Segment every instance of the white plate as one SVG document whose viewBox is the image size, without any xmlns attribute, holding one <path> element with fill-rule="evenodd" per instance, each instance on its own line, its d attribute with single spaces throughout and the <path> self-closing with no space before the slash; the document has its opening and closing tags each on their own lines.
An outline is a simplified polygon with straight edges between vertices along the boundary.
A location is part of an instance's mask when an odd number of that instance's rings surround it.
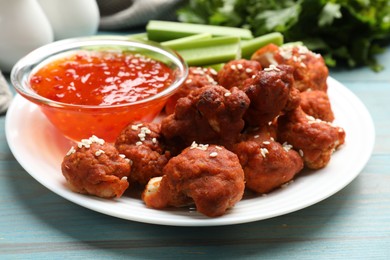
<svg viewBox="0 0 390 260">
<path fill-rule="evenodd" d="M 125 196 L 119 199 L 110 200 L 78 194 L 70 191 L 65 184 L 65 180 L 61 173 L 60 165 L 71 144 L 54 129 L 37 107 L 18 95 L 14 99 L 8 111 L 6 118 L 6 136 L 11 150 L 18 161 L 30 175 L 53 192 L 75 203 L 92 210 L 116 217 L 140 222 L 178 226 L 208 226 L 227 225 L 257 221 L 289 213 L 307 207 L 327 198 L 348 185 L 361 171 L 369 159 L 373 149 L 375 134 L 373 123 L 368 111 L 360 100 L 350 91 L 340 83 L 329 77 L 329 93 L 336 119 L 335 123 L 343 127 L 346 131 L 346 143 L 340 150 L 336 151 L 327 167 L 313 172 L 306 172 L 285 188 L 273 192 L 267 196 L 246 197 L 224 215 L 218 218 L 208 218 L 190 209 L 178 209 L 156 210 L 147 208 L 140 199 Z"/>
</svg>

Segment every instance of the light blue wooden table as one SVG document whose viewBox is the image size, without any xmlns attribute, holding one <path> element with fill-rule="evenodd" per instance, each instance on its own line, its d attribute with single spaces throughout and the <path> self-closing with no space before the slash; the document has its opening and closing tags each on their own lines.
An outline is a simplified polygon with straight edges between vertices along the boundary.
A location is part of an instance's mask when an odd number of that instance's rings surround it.
<svg viewBox="0 0 390 260">
<path fill-rule="evenodd" d="M 0 259 L 131 259 L 194 259 L 198 258 L 211 259 L 229 258 L 236 259 L 390 259 L 390 68 L 390 49 L 379 59 L 387 68 L 379 73 L 375 73 L 366 68 L 344 71 L 332 71 L 330 75 L 340 81 L 361 99 L 371 113 L 376 129 L 376 142 L 371 159 L 358 177 L 346 187 L 326 200 L 297 212 L 266 220 L 251 223 L 228 226 L 198 228 L 161 226 L 128 221 L 108 216 L 83 208 L 64 199 L 45 188 L 30 176 L 13 157 L 7 144 L 4 131 L 5 117 L 0 117 Z"/>
</svg>

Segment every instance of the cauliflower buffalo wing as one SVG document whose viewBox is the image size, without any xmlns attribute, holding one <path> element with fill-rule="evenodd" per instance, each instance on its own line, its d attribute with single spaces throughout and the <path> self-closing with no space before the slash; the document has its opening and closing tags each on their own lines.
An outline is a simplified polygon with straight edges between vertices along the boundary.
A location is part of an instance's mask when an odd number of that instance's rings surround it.
<svg viewBox="0 0 390 260">
<path fill-rule="evenodd" d="M 331 123 L 320 120 L 306 114 L 300 106 L 298 108 L 283 115 L 278 118 L 278 141 L 282 142 L 286 142 L 290 144 L 301 153 L 305 164 L 308 168 L 317 169 L 325 167 L 328 163 L 332 154 L 338 147 L 344 143 L 345 139 L 345 132 L 342 128 L 332 125 Z"/>
<path fill-rule="evenodd" d="M 218 83 L 225 88 L 230 89 L 233 87 L 237 87 L 241 89 L 244 81 L 249 78 L 257 74 L 262 68 L 259 62 L 252 60 L 241 59 L 239 60 L 233 60 L 225 64 L 222 69 L 218 73 Z"/>
<path fill-rule="evenodd" d="M 94 136 L 88 139 L 83 139 L 77 146 L 73 146 L 64 158 L 61 166 L 62 172 L 71 190 L 80 193 L 93 195 L 104 198 L 121 197 L 124 192 L 129 186 L 127 179 L 129 177 L 131 168 L 129 160 L 119 153 L 112 144 L 104 142 L 105 141 Z"/>
<path fill-rule="evenodd" d="M 192 90 L 197 89 L 203 87 L 207 85 L 216 85 L 217 83 L 216 78 L 217 80 L 217 73 L 214 69 L 210 68 L 194 67 L 190 67 L 189 70 L 188 76 L 186 80 L 180 87 L 175 94 L 170 97 L 167 102 L 165 106 L 165 111 L 168 115 L 173 113 L 178 99 L 187 96 Z"/>
<path fill-rule="evenodd" d="M 250 105 L 244 116 L 246 123 L 250 126 L 261 126 L 267 124 L 280 114 L 282 110 L 288 107 L 289 110 L 294 108 L 294 106 L 298 106 L 299 102 L 294 100 L 300 99 L 298 94 L 294 90 L 294 80 L 292 74 L 292 67 L 284 65 L 276 66 L 271 65 L 270 67 L 259 72 L 253 77 L 244 82 L 243 89 L 250 100 Z"/>
<path fill-rule="evenodd" d="M 162 175 L 162 170 L 170 158 L 170 153 L 166 151 L 164 146 L 161 141 L 160 130 L 160 124 L 154 123 L 134 123 L 124 128 L 118 137 L 117 137 L 115 145 L 118 151 L 129 159 L 131 160 L 132 165 L 131 174 L 129 177 L 129 182 L 133 183 L 137 183 L 141 185 L 146 185 L 150 178 Z"/>
<path fill-rule="evenodd" d="M 303 111 L 307 114 L 316 118 L 320 119 L 324 121 L 331 122 L 334 120 L 334 116 L 329 98 L 326 92 L 318 90 L 314 90 L 312 91 L 307 91 L 301 92 L 300 97 L 301 98 L 300 105 Z"/>
<path fill-rule="evenodd" d="M 327 79 L 329 72 L 322 56 L 314 53 L 304 46 L 290 45 L 285 45 L 280 47 L 273 44 L 269 44 L 254 53 L 251 58 L 252 59 L 260 62 L 263 68 L 267 68 L 271 65 L 279 65 L 283 64 L 291 66 L 294 68 L 293 74 L 295 82 L 295 87 L 301 91 L 308 90 L 306 89 L 327 91 Z"/>
<path fill-rule="evenodd" d="M 247 136 L 245 140 L 235 145 L 233 150 L 238 156 L 244 171 L 246 188 L 255 192 L 263 194 L 268 193 L 280 187 L 294 178 L 297 173 L 301 171 L 304 165 L 301 157 L 297 152 L 292 149 L 291 145 L 278 143 L 272 136 L 272 133 L 265 129 L 252 135 Z"/>
<path fill-rule="evenodd" d="M 226 211 L 242 199 L 245 187 L 244 178 L 244 173 L 238 160 L 237 155 L 220 146 L 210 145 L 200 145 L 193 143 L 190 147 L 186 148 L 182 153 L 170 160 L 163 170 L 164 175 L 150 180 L 142 196 L 145 203 L 148 207 L 159 209 L 165 208 L 169 206 L 177 207 L 181 207 L 195 204 L 197 211 L 209 217 L 215 217 L 223 215 Z"/>
<path fill-rule="evenodd" d="M 244 126 L 244 121 L 242 118 L 249 105 L 249 100 L 245 93 L 237 88 L 233 88 L 230 90 L 218 85 L 210 85 L 193 91 L 186 97 L 179 99 L 174 113 L 163 119 L 161 123 L 161 133 L 166 139 L 168 143 L 173 144 L 177 147 L 185 148 L 195 141 L 199 143 L 210 143 L 228 146 L 237 141 Z"/>
</svg>

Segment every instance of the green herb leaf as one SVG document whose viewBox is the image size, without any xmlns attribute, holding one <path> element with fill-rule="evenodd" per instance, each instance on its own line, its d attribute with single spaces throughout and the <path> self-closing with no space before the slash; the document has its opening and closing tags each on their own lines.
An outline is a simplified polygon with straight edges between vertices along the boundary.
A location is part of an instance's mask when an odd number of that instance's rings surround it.
<svg viewBox="0 0 390 260">
<path fill-rule="evenodd" d="M 339 66 L 346 65 L 350 67 L 363 66 L 368 66 L 375 70 L 382 69 L 375 59 L 378 49 L 390 44 L 390 0 L 279 0 L 189 0 L 188 5 L 178 11 L 178 19 L 183 22 L 198 23 L 240 27 L 250 29 L 256 37 L 272 32 L 279 32 L 283 34 L 286 42 L 303 41 L 311 49 L 322 54 L 329 66 Z"/>
</svg>

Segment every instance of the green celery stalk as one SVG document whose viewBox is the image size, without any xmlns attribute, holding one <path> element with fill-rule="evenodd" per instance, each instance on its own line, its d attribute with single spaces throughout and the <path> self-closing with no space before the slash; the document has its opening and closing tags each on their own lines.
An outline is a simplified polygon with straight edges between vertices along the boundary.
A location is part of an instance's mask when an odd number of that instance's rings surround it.
<svg viewBox="0 0 390 260">
<path fill-rule="evenodd" d="M 279 46 L 283 44 L 284 40 L 283 36 L 281 33 L 277 32 L 272 32 L 274 33 L 268 33 L 250 40 L 244 41 L 242 41 L 241 46 L 241 55 L 243 58 L 250 59 L 251 55 L 259 49 L 264 46 L 271 43 L 275 44 Z"/>
<path fill-rule="evenodd" d="M 219 71 L 223 68 L 226 63 L 219 63 L 215 64 L 212 64 L 204 66 L 203 67 L 207 68 L 211 68 L 218 72 Z"/>
<path fill-rule="evenodd" d="M 222 37 L 216 37 L 214 38 L 195 41 L 190 45 L 185 46 L 181 46 L 177 48 L 172 48 L 179 53 L 188 64 L 190 66 L 204 66 L 210 64 L 214 64 L 227 62 L 231 60 L 240 58 L 241 54 L 240 41 L 240 37 L 230 36 L 226 36 Z"/>
<path fill-rule="evenodd" d="M 243 39 L 252 39 L 253 36 L 250 30 L 241 28 L 230 27 L 209 25 L 174 22 L 156 20 L 152 20 L 147 23 L 146 30 L 148 35 L 148 39 L 150 40 L 159 42 L 171 40 L 188 36 L 196 34 L 205 33 L 209 33 L 215 36 L 234 36 L 239 37 Z"/>
<path fill-rule="evenodd" d="M 286 47 L 295 47 L 304 46 L 304 45 L 302 41 L 297 41 L 295 42 L 291 42 L 285 43 L 281 46 Z"/>
<path fill-rule="evenodd" d="M 148 37 L 146 32 L 142 33 L 139 33 L 128 35 L 129 39 L 141 40 L 146 41 L 148 40 Z"/>
<path fill-rule="evenodd" d="M 180 38 L 168 41 L 161 42 L 160 44 L 166 47 L 173 48 L 180 48 L 181 46 L 188 47 L 192 47 L 194 41 L 205 39 L 209 39 L 213 37 L 212 36 L 210 33 L 203 33 L 199 34 L 196 34 Z"/>
</svg>

